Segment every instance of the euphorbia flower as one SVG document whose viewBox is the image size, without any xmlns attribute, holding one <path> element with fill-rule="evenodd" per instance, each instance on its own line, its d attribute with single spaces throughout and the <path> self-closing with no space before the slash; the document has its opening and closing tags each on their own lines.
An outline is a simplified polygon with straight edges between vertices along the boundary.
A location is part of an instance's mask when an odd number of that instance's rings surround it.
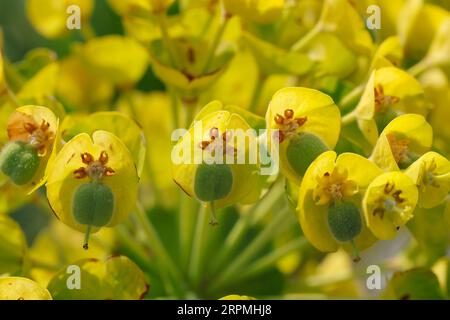
<svg viewBox="0 0 450 320">
<path fill-rule="evenodd" d="M 10 116 L 7 127 L 8 138 L 9 142 L 4 147 L 0 156 L 1 169 L 15 184 L 25 186 L 31 192 L 35 190 L 45 182 L 45 171 L 47 163 L 55 152 L 55 146 L 59 120 L 50 109 L 40 106 L 28 105 L 16 109 Z"/>
<path fill-rule="evenodd" d="M 358 125 L 365 137 L 370 143 L 374 144 L 378 137 L 378 133 L 393 119 L 398 115 L 406 113 L 414 113 L 426 116 L 428 108 L 424 98 L 424 90 L 418 81 L 406 72 L 396 67 L 384 67 L 373 71 L 367 83 L 362 97 L 354 112 L 357 119 Z"/>
<path fill-rule="evenodd" d="M 377 238 L 384 240 L 393 239 L 396 235 L 397 231 L 411 219 L 418 200 L 418 190 L 412 179 L 402 172 L 397 171 L 384 173 L 373 180 L 368 187 L 363 200 L 363 205 L 367 226 Z"/>
<path fill-rule="evenodd" d="M 338 139 L 340 130 L 340 113 L 338 108 L 334 103 L 331 97 L 314 89 L 292 87 L 282 89 L 275 93 L 269 105 L 266 115 L 266 128 L 279 130 L 275 137 L 275 133 L 270 137 L 279 141 L 279 150 L 280 166 L 282 173 L 295 182 L 299 183 L 309 164 L 321 153 L 329 149 L 333 149 Z"/>
<path fill-rule="evenodd" d="M 223 110 L 204 114 L 202 118 L 197 118 L 195 122 L 174 147 L 172 152 L 173 170 L 173 179 L 188 196 L 195 197 L 206 204 L 213 204 L 217 208 L 223 207 L 237 203 L 252 203 L 258 199 L 261 191 L 261 177 L 259 173 L 258 154 L 252 163 L 248 147 L 256 144 L 256 135 L 245 135 L 245 144 L 237 135 L 238 130 L 244 133 L 251 128 L 247 122 L 238 113 L 224 110 L 220 102 L 214 101 L 204 108 L 214 110 L 216 105 Z M 239 164 L 238 159 L 245 159 L 245 161 Z M 178 161 L 174 161 L 174 157 L 178 157 Z M 214 217 L 211 222 L 215 222 Z"/>
<path fill-rule="evenodd" d="M 221 75 L 234 55 L 234 51 L 230 46 L 222 47 L 213 58 L 205 71 L 205 61 L 209 51 L 207 43 L 202 41 L 191 42 L 182 38 L 172 40 L 172 43 L 176 49 L 178 66 L 173 64 L 169 52 L 164 48 L 162 40 L 156 40 L 151 43 L 150 48 L 150 54 L 153 70 L 162 81 L 168 85 L 178 90 L 183 98 L 186 99 L 197 97 L 200 92 L 213 84 L 216 79 Z"/>
<path fill-rule="evenodd" d="M 432 142 L 432 138 L 433 134 L 432 129 L 423 116 L 415 114 L 406 114 L 396 118 L 389 123 L 385 128 L 378 139 L 370 158 L 373 161 L 381 168 L 386 171 L 393 171 L 408 167 L 415 160 L 430 149 Z"/>
<path fill-rule="evenodd" d="M 448 159 L 441 155 L 435 152 L 428 152 L 422 156 L 408 167 L 405 172 L 415 183 L 417 185 L 419 192 L 419 206 L 425 208 L 432 208 L 443 202 L 448 196 L 450 189 L 450 163 Z"/>
<path fill-rule="evenodd" d="M 325 252 L 332 252 L 337 250 L 341 244 L 347 249 L 353 248 L 364 249 L 373 244 L 374 238 L 365 225 L 361 204 L 364 193 L 370 182 L 382 172 L 377 166 L 364 157 L 350 153 L 345 153 L 338 156 L 332 151 L 327 151 L 319 156 L 308 168 L 302 181 L 299 194 L 297 211 L 302 230 L 309 241 L 318 249 Z"/>
<path fill-rule="evenodd" d="M 48 38 L 56 38 L 61 36 L 68 32 L 67 24 L 68 18 L 67 8 L 72 5 L 77 5 L 80 9 L 81 24 L 87 23 L 89 20 L 94 8 L 94 1 L 90 0 L 61 0 L 57 1 L 49 0 L 26 0 L 26 10 L 29 20 L 39 33 Z M 84 25 L 81 27 L 86 28 Z"/>
<path fill-rule="evenodd" d="M 261 23 L 268 23 L 272 22 L 281 16 L 284 6 L 285 0 L 224 0 L 224 4 L 226 11 L 230 13 L 239 15 L 245 19 L 256 22 Z"/>
<path fill-rule="evenodd" d="M 114 135 L 106 131 L 96 131 L 90 136 L 85 133 L 81 133 L 65 144 L 54 160 L 46 185 L 49 203 L 56 216 L 65 224 L 79 231 L 87 233 L 84 246 L 86 249 L 90 232 L 95 232 L 101 227 L 112 227 L 124 220 L 132 211 L 137 199 L 138 177 L 133 157 L 122 141 Z"/>
</svg>

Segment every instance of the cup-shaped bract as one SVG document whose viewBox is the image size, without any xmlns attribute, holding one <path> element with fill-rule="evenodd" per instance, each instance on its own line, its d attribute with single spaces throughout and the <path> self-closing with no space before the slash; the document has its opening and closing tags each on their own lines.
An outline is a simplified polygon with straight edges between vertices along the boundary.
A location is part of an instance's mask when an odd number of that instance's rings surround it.
<svg viewBox="0 0 450 320">
<path fill-rule="evenodd" d="M 3 173 L 9 176 L 13 182 L 24 187 L 31 193 L 41 186 L 45 182 L 46 176 L 45 172 L 48 162 L 54 157 L 56 150 L 55 144 L 57 139 L 59 120 L 51 110 L 45 107 L 32 105 L 26 105 L 18 108 L 10 115 L 7 126 L 8 139 L 9 141 L 3 148 L 1 155 L 1 165 Z"/>
<path fill-rule="evenodd" d="M 392 120 L 399 115 L 407 113 L 412 113 L 426 116 L 429 110 L 424 95 L 424 91 L 420 83 L 413 77 L 406 72 L 396 67 L 385 67 L 373 71 L 367 83 L 362 97 L 355 111 L 359 128 L 365 137 L 371 144 L 375 144 L 378 137 L 378 133 Z"/>
<path fill-rule="evenodd" d="M 397 235 L 397 231 L 411 219 L 418 200 L 418 192 L 417 187 L 411 178 L 402 172 L 398 171 L 384 173 L 375 178 L 368 187 L 364 196 L 363 203 L 364 213 L 368 227 L 371 231 L 378 239 L 385 240 L 393 239 Z"/>
<path fill-rule="evenodd" d="M 200 92 L 211 86 L 225 70 L 234 55 L 234 49 L 230 46 L 221 47 L 214 55 L 209 65 L 205 67 L 207 56 L 210 49 L 207 43 L 203 41 L 192 41 L 182 38 L 178 38 L 171 42 L 175 48 L 176 58 L 172 57 L 163 45 L 163 41 L 159 39 L 152 42 L 149 50 L 153 69 L 156 75 L 166 84 L 176 89 L 183 98 L 188 98 L 197 97 Z M 172 59 L 177 60 L 177 66 Z"/>
<path fill-rule="evenodd" d="M 309 167 L 301 183 L 297 208 L 299 221 L 303 231 L 308 240 L 318 249 L 325 252 L 332 252 L 337 250 L 341 244 L 346 249 L 350 249 L 349 241 L 354 241 L 354 246 L 359 249 L 364 249 L 373 244 L 374 238 L 365 225 L 361 204 L 364 192 L 372 180 L 382 172 L 378 167 L 367 159 L 357 154 L 345 153 L 338 156 L 332 151 L 327 151 L 319 156 Z M 334 214 L 338 216 L 329 217 Z"/>
<path fill-rule="evenodd" d="M 373 161 L 382 169 L 386 171 L 393 171 L 406 168 L 414 161 L 431 148 L 433 133 L 432 128 L 427 122 L 423 116 L 415 114 L 406 114 L 398 117 L 391 121 L 384 129 L 377 141 L 370 158 Z"/>
<path fill-rule="evenodd" d="M 340 131 L 340 113 L 332 98 L 321 92 L 313 89 L 296 87 L 282 89 L 275 93 L 269 105 L 266 115 L 266 128 L 279 131 L 273 131 L 270 138 L 278 140 L 279 144 L 279 150 L 280 168 L 282 172 L 288 178 L 299 184 L 302 176 L 307 167 L 312 160 L 311 157 L 315 157 L 328 149 L 333 149 L 337 143 Z M 304 140 L 303 144 L 300 140 Z"/>
<path fill-rule="evenodd" d="M 425 208 L 432 208 L 437 206 L 441 203 L 445 201 L 450 191 L 450 163 L 448 159 L 441 155 L 435 152 L 427 152 L 408 167 L 405 172 L 415 183 L 417 185 L 419 192 L 418 206 Z"/>
<path fill-rule="evenodd" d="M 138 178 L 136 167 L 130 152 L 121 140 L 110 132 L 98 130 L 91 135 L 84 133 L 79 134 L 65 144 L 54 160 L 46 184 L 49 203 L 56 216 L 65 224 L 81 232 L 89 232 L 91 225 L 79 220 L 78 209 L 87 207 L 85 203 L 74 203 L 74 201 L 84 201 L 92 198 L 100 204 L 104 200 L 108 203 L 112 201 L 112 212 L 93 212 L 100 214 L 112 214 L 109 220 L 104 222 L 104 227 L 112 227 L 123 221 L 132 211 L 137 200 Z M 86 190 L 79 190 L 88 184 L 101 184 L 102 194 L 84 197 Z M 99 229 L 100 225 L 94 225 L 93 232 Z M 98 192 L 97 188 L 91 188 L 91 192 Z"/>
<path fill-rule="evenodd" d="M 196 119 L 191 127 L 180 139 L 172 150 L 172 157 L 173 165 L 172 169 L 174 181 L 180 186 L 185 193 L 206 203 L 214 201 L 214 205 L 218 208 L 237 203 L 252 203 L 259 198 L 262 184 L 259 169 L 259 158 L 256 133 L 244 119 L 238 113 L 226 110 L 208 112 L 201 118 Z M 208 105 L 216 104 L 221 106 L 220 102 L 215 101 Z M 215 190 L 205 190 L 211 187 Z M 208 181 L 209 177 L 213 181 Z"/>
</svg>

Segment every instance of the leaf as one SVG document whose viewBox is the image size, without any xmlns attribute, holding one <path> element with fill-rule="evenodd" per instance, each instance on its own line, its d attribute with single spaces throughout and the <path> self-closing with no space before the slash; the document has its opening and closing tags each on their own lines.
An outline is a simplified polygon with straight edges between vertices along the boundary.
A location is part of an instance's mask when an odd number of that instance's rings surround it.
<svg viewBox="0 0 450 320">
<path fill-rule="evenodd" d="M 67 282 L 72 274 L 68 274 L 65 268 L 58 273 L 50 282 L 48 288 L 55 300 L 77 299 L 112 300 L 132 300 L 143 299 L 148 292 L 149 286 L 142 271 L 130 260 L 126 257 L 122 256 L 115 256 L 104 261 L 100 261 L 96 259 L 91 259 L 81 260 L 72 264 L 78 266 L 81 271 L 80 276 L 81 286 L 81 290 L 71 290 L 67 288 Z"/>
<path fill-rule="evenodd" d="M 41 287 L 35 282 L 31 280 L 26 278 L 16 277 L 6 277 L 4 278 L 0 278 L 0 300 L 52 300 L 50 293 L 45 289 Z"/>
<path fill-rule="evenodd" d="M 411 300 L 441 300 L 445 298 L 440 288 L 439 282 L 437 276 L 431 271 L 427 269 L 418 268 L 402 272 L 396 272 L 391 279 L 383 296 L 388 299 Z"/>
<path fill-rule="evenodd" d="M 26 261 L 27 247 L 25 236 L 20 227 L 17 223 L 6 215 L 0 214 L 0 274 L 8 274 L 15 275 L 20 274 L 24 267 Z"/>
</svg>

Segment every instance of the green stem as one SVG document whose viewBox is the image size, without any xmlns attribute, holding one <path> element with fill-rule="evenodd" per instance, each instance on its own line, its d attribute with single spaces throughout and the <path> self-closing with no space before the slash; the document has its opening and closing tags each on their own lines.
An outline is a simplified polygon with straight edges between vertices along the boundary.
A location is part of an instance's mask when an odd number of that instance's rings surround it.
<svg viewBox="0 0 450 320">
<path fill-rule="evenodd" d="M 204 250 L 206 243 L 206 233 L 208 226 L 208 217 L 207 208 L 201 204 L 197 219 L 194 236 L 192 243 L 192 248 L 189 269 L 189 277 L 193 285 L 196 286 L 198 285 L 202 271 L 202 254 Z"/>
<path fill-rule="evenodd" d="M 339 104 L 341 110 L 344 110 L 353 104 L 356 103 L 361 96 L 364 91 L 365 87 L 365 83 L 362 83 L 356 87 L 345 96 L 342 98 Z"/>
<path fill-rule="evenodd" d="M 304 49 L 322 30 L 322 29 L 320 24 L 316 24 L 309 32 L 295 43 L 291 48 L 292 51 L 300 51 Z"/>
<path fill-rule="evenodd" d="M 341 122 L 343 126 L 349 125 L 350 124 L 357 120 L 356 112 L 354 111 L 351 112 L 345 115 L 341 118 Z"/>
<path fill-rule="evenodd" d="M 87 230 L 85 234 L 84 242 L 83 247 L 86 250 L 88 250 L 89 246 L 88 244 L 92 226 L 90 225 L 88 225 Z"/>
<path fill-rule="evenodd" d="M 151 248 L 155 254 L 157 260 L 161 267 L 159 272 L 163 273 L 167 272 L 169 274 L 173 277 L 178 285 L 181 285 L 183 282 L 182 277 L 180 273 L 166 249 L 159 236 L 154 226 L 151 221 L 148 217 L 142 205 L 141 205 L 139 201 L 136 205 L 136 213 L 137 217 L 150 244 Z"/>
<path fill-rule="evenodd" d="M 189 197 L 180 189 L 180 199 L 179 222 L 179 238 L 180 258 L 182 269 L 187 268 L 189 261 L 189 257 L 191 252 L 192 240 L 194 232 L 195 222 L 196 215 L 198 211 L 198 202 Z"/>
<path fill-rule="evenodd" d="M 224 286 L 235 277 L 234 276 L 242 271 L 244 266 L 256 256 L 265 245 L 273 239 L 273 237 L 292 225 L 295 219 L 291 212 L 287 207 L 285 209 L 277 213 L 272 221 L 266 225 L 264 229 L 258 235 L 243 251 L 240 255 L 229 264 L 220 274 L 217 279 L 211 287 L 211 291 L 214 291 Z"/>
<path fill-rule="evenodd" d="M 157 19 L 161 32 L 162 37 L 168 52 L 169 58 L 171 65 L 177 69 L 181 69 L 181 66 L 178 59 L 177 58 L 177 53 L 173 45 L 172 39 L 170 37 L 167 24 L 165 13 L 163 13 L 159 15 L 158 14 Z"/>
<path fill-rule="evenodd" d="M 361 260 L 359 250 L 357 248 L 355 243 L 353 239 L 350 242 L 353 251 L 354 257 L 353 261 L 355 262 L 359 262 Z"/>
<path fill-rule="evenodd" d="M 132 236 L 125 226 L 122 224 L 117 226 L 117 233 L 119 241 L 124 250 L 137 264 L 145 267 L 145 270 L 149 272 L 153 276 L 157 276 L 158 274 L 157 270 L 154 265 L 150 259 L 148 254 L 144 248 L 136 239 L 132 237 Z"/>
<path fill-rule="evenodd" d="M 235 252 L 237 246 L 245 235 L 248 229 L 260 221 L 267 215 L 268 215 L 273 207 L 278 201 L 284 193 L 283 183 L 277 182 L 272 187 L 264 196 L 264 197 L 251 208 L 249 212 L 242 216 L 235 224 L 229 233 L 224 242 L 221 250 L 211 267 L 213 273 L 218 271 L 231 257 Z"/>
<path fill-rule="evenodd" d="M 226 15 L 222 18 L 219 28 L 216 33 L 208 53 L 205 64 L 202 70 L 202 74 L 206 74 L 208 71 L 210 67 L 216 52 L 228 23 L 229 19 Z"/>
<path fill-rule="evenodd" d="M 0 99 L 3 95 L 9 103 L 14 107 L 17 108 L 21 107 L 21 104 L 16 96 L 8 86 L 6 85 L 3 91 L 4 92 L 0 92 Z"/>
<path fill-rule="evenodd" d="M 172 127 L 174 130 L 179 128 L 179 123 L 178 104 L 178 99 L 176 94 L 174 90 L 169 88 L 170 97 L 171 103 L 171 109 L 172 123 Z"/>
<path fill-rule="evenodd" d="M 156 180 L 151 161 L 145 161 L 144 162 L 142 170 L 143 171 L 145 170 L 146 176 L 147 174 L 148 181 L 154 194 L 154 203 L 158 203 L 158 199 L 162 198 L 160 191 L 156 183 Z M 132 92 L 128 90 L 123 90 L 123 94 L 129 106 L 129 108 L 132 118 L 136 121 L 140 116 L 135 103 L 132 96 Z M 146 146 L 146 153 L 145 158 L 147 159 L 148 151 L 148 146 Z"/>
<path fill-rule="evenodd" d="M 410 68 L 408 69 L 408 73 L 415 77 L 416 77 L 422 73 L 427 69 L 431 67 L 431 65 L 426 57 Z"/>
<path fill-rule="evenodd" d="M 241 273 L 239 273 L 238 277 L 233 280 L 237 281 L 246 278 L 250 278 L 254 276 L 262 273 L 271 268 L 282 258 L 288 255 L 305 247 L 308 243 L 304 237 L 299 239 L 293 240 L 282 247 L 260 258 L 254 262 Z"/>
<path fill-rule="evenodd" d="M 250 111 L 253 112 L 257 111 L 261 97 L 261 95 L 263 91 L 264 85 L 267 79 L 267 75 L 260 73 L 260 74 L 256 82 L 256 83 L 251 100 L 249 108 Z"/>
</svg>

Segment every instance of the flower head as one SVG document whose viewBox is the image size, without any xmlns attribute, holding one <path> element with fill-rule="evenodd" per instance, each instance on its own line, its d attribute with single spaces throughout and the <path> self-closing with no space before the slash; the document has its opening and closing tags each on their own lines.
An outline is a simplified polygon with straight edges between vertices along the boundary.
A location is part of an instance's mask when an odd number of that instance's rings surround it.
<svg viewBox="0 0 450 320">
<path fill-rule="evenodd" d="M 367 187 L 373 179 L 381 173 L 380 169 L 366 158 L 352 153 L 345 153 L 338 156 L 332 151 L 327 151 L 319 156 L 309 167 L 301 183 L 297 208 L 299 221 L 307 239 L 317 248 L 322 251 L 329 252 L 336 251 L 341 244 L 347 249 L 351 247 L 349 243 L 343 243 L 336 237 L 335 228 L 329 224 L 337 221 L 329 215 L 351 211 L 353 221 L 362 227 L 352 239 L 356 248 L 363 249 L 373 244 L 374 238 L 363 222 L 361 203 L 362 198 Z"/>
<path fill-rule="evenodd" d="M 385 128 L 378 139 L 370 158 L 373 161 L 381 168 L 387 171 L 397 170 L 408 167 L 411 163 L 431 147 L 433 134 L 431 126 L 427 123 L 424 117 L 416 114 L 407 114 L 398 117 L 391 121 Z"/>
<path fill-rule="evenodd" d="M 92 183 L 96 183 L 103 186 L 111 191 L 113 198 L 111 218 L 102 226 L 111 227 L 123 221 L 131 212 L 137 199 L 138 177 L 133 159 L 128 149 L 119 138 L 106 131 L 96 131 L 90 136 L 84 133 L 78 135 L 65 144 L 55 159 L 46 184 L 49 203 L 56 216 L 65 224 L 79 231 L 86 232 L 89 226 L 76 218 L 74 211 L 77 191 L 85 185 Z"/>
<path fill-rule="evenodd" d="M 413 216 L 413 212 L 416 206 L 418 199 L 418 191 L 416 185 L 408 176 L 401 172 L 388 172 L 381 175 L 376 178 L 370 183 L 364 196 L 363 205 L 366 220 L 368 227 L 377 238 L 385 240 L 394 238 L 399 228 L 405 225 Z"/>
<path fill-rule="evenodd" d="M 427 152 L 408 167 L 405 172 L 415 183 L 417 185 L 419 192 L 418 206 L 425 208 L 431 208 L 437 206 L 447 198 L 450 190 L 450 163 L 448 159 L 441 155 L 435 152 Z"/>
<path fill-rule="evenodd" d="M 330 97 L 316 90 L 305 88 L 284 88 L 275 93 L 269 105 L 266 115 L 266 127 L 273 130 L 279 130 L 273 132 L 272 138 L 277 139 L 280 144 L 279 148 L 280 158 L 280 167 L 283 173 L 290 179 L 299 184 L 302 176 L 308 166 L 316 156 L 328 149 L 332 149 L 336 144 L 340 130 L 340 115 L 339 110 Z"/>
</svg>

